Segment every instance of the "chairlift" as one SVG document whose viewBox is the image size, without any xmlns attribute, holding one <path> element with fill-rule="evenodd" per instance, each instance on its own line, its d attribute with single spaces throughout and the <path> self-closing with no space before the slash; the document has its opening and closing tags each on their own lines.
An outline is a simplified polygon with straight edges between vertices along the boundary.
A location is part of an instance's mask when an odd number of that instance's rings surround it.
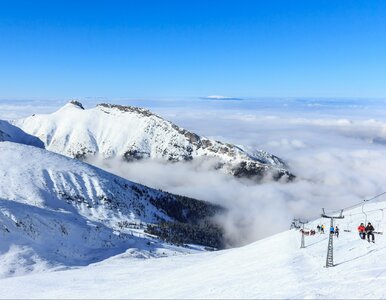
<svg viewBox="0 0 386 300">
<path fill-rule="evenodd" d="M 300 219 L 296 219 L 294 218 L 291 224 L 290 229 L 296 228 L 294 229 L 300 229 L 301 227 L 299 224 Z"/>
<path fill-rule="evenodd" d="M 316 230 L 309 227 L 305 227 L 303 230 L 302 228 L 304 235 L 311 236 L 315 235 L 316 234 Z"/>
<path fill-rule="evenodd" d="M 351 228 L 350 230 L 352 223 L 352 214 L 350 214 L 349 217 L 349 221 L 347 222 L 346 229 L 344 229 L 344 232 L 351 232 Z"/>
<path fill-rule="evenodd" d="M 381 218 L 380 218 L 374 221 L 377 223 L 377 231 L 374 231 L 374 233 L 381 234 L 382 236 L 383 232 L 383 226 L 380 224 L 383 224 L 384 216 L 384 209 L 382 208 L 383 209 L 379 209 L 381 213 Z"/>
<path fill-rule="evenodd" d="M 361 209 L 362 207 L 362 212 L 364 215 L 365 219 L 364 223 L 366 227 L 367 221 L 367 214 L 364 210 L 364 206 L 368 200 L 364 200 Z"/>
</svg>

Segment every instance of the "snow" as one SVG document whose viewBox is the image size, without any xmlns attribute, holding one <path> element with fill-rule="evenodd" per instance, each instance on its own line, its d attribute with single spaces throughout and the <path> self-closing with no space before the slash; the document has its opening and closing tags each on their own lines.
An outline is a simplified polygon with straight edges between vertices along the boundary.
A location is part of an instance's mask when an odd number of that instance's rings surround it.
<svg viewBox="0 0 386 300">
<path fill-rule="evenodd" d="M 386 298 L 385 282 L 386 276 L 386 235 L 377 234 L 375 244 L 359 238 L 356 228 L 360 222 L 371 221 L 378 232 L 384 232 L 386 228 L 384 213 L 386 202 L 372 201 L 364 204 L 365 215 L 360 206 L 344 212 L 345 218 L 336 222 L 340 229 L 340 238 L 334 237 L 334 268 L 325 268 L 328 234 L 318 234 L 306 237 L 306 248 L 300 249 L 301 236 L 298 230 L 289 230 L 243 247 L 207 253 L 200 246 L 181 248 L 163 243 L 139 230 L 118 228 L 119 221 L 152 223 L 156 221 L 154 214 L 167 219 L 166 215 L 148 203 L 147 198 L 136 194 L 134 187 L 153 197 L 162 197 L 164 193 L 128 181 L 81 162 L 35 147 L 22 144 L 43 145 L 34 136 L 39 137 L 50 150 L 72 156 L 86 149 L 86 153 L 99 153 L 106 157 L 121 155 L 135 144 L 137 148 L 155 156 L 165 150 L 180 156 L 181 149 L 170 147 L 175 141 L 185 146 L 189 144 L 185 136 L 172 132 L 173 125 L 154 115 L 144 118 L 139 116 L 148 112 L 126 112 L 104 107 L 84 111 L 80 106 L 69 103 L 54 114 L 35 116 L 16 122 L 25 132 L 9 123 L 0 121 L 0 284 L 0 298 L 233 298 Z M 264 151 L 246 152 L 237 146 L 235 152 L 263 160 L 272 165 L 280 163 Z M 322 224 L 329 228 L 329 219 L 317 219 L 307 224 L 305 229 L 313 229 Z M 112 194 L 115 201 L 107 201 Z M 159 149 L 160 144 L 167 148 Z"/>
<path fill-rule="evenodd" d="M 355 227 L 365 219 L 360 207 L 345 212 L 346 218 L 337 222 L 341 230 L 339 238 L 334 237 L 334 258 L 336 266 L 332 268 L 325 268 L 328 234 L 318 234 L 306 237 L 306 249 L 300 249 L 300 233 L 296 230 L 289 230 L 246 246 L 217 252 L 194 254 L 183 256 L 132 260 L 128 252 L 82 268 L 9 278 L 1 280 L 1 297 L 8 298 L 190 298 L 293 298 L 297 299 L 322 298 L 386 298 L 384 286 L 386 275 L 386 236 L 376 235 L 376 244 L 359 239 Z M 385 230 L 386 222 L 382 217 L 382 209 L 386 208 L 386 202 L 367 203 L 364 210 L 368 212 L 368 220 L 374 224 L 377 230 Z M 306 228 L 315 228 L 317 224 L 324 224 L 328 229 L 329 219 L 318 219 L 306 225 Z M 345 232 L 348 228 L 352 232 Z"/>
<path fill-rule="evenodd" d="M 212 99 L 225 99 L 223 98 L 227 99 L 225 98 L 231 98 L 229 97 L 218 95 L 210 95 L 212 96 L 208 96 L 205 98 Z"/>
<path fill-rule="evenodd" d="M 160 211 L 149 202 L 149 198 L 163 199 L 165 193 L 128 181 L 82 162 L 35 147 L 11 142 L 0 142 L 0 278 L 22 275 L 32 272 L 39 272 L 52 268 L 87 265 L 123 252 L 130 248 L 135 257 L 139 256 L 144 257 L 172 255 L 202 251 L 198 248 L 185 248 L 169 245 L 145 233 L 144 229 L 148 223 L 157 223 L 159 218 L 171 220 L 169 216 Z M 129 226 L 120 226 L 124 222 L 128 224 L 142 224 L 143 229 L 133 228 Z M 167 194 L 172 199 L 173 195 Z"/>
<path fill-rule="evenodd" d="M 57 111 L 51 114 L 34 115 L 24 119 L 13 121 L 13 124 L 43 141 L 48 150 L 75 158 L 83 158 L 87 156 L 96 156 L 102 159 L 107 159 L 116 157 L 128 160 L 142 158 L 148 158 L 172 161 L 185 161 L 197 158 L 211 158 L 220 161 L 218 165 L 225 164 L 224 168 L 225 172 L 233 174 L 240 163 L 246 163 L 249 168 L 254 168 L 258 171 L 274 170 L 283 173 L 287 172 L 285 164 L 279 159 L 274 156 L 263 151 L 254 151 L 250 153 L 246 150 L 231 144 L 226 144 L 199 136 L 175 125 L 143 108 L 102 104 L 94 108 L 85 110 L 77 104 L 70 102 Z"/>
<path fill-rule="evenodd" d="M 236 97 L 231 97 L 219 95 L 209 95 L 211 96 L 201 97 L 201 99 L 210 100 L 239 100 L 237 101 L 242 100 L 244 99 Z"/>
<path fill-rule="evenodd" d="M 36 146 L 37 147 L 44 148 L 44 143 L 34 136 L 28 134 L 23 131 L 19 128 L 13 125 L 6 121 L 2 120 L 0 120 L 0 142 L 3 141 L 10 141 L 23 144 Z"/>
</svg>

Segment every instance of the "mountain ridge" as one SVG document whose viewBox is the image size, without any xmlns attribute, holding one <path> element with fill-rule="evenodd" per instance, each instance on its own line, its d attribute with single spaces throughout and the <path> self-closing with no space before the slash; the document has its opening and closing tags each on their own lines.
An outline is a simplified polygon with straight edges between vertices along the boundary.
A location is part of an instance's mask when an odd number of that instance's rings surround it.
<svg viewBox="0 0 386 300">
<path fill-rule="evenodd" d="M 212 221 L 212 217 L 223 212 L 223 208 L 207 202 L 172 194 L 134 183 L 82 162 L 37 147 L 6 141 L 0 143 L 0 207 L 0 260 L 3 266 L 0 277 L 12 275 L 13 266 L 21 263 L 26 270 L 32 270 L 38 261 L 44 261 L 52 267 L 57 266 L 85 265 L 123 252 L 128 249 L 135 249 L 142 255 L 158 255 L 163 252 L 190 252 L 188 248 L 172 246 L 176 245 L 195 244 L 217 248 L 223 247 L 222 228 Z M 11 252 L 15 257 L 7 259 Z"/>
<path fill-rule="evenodd" d="M 198 135 L 172 123 L 144 108 L 102 103 L 91 109 L 84 109 L 80 102 L 72 101 L 51 115 L 36 115 L 23 119 L 13 121 L 14 125 L 43 141 L 47 149 L 73 158 L 82 159 L 92 156 L 99 156 L 103 159 L 118 157 L 128 162 L 146 159 L 159 159 L 171 162 L 192 161 L 198 158 L 208 159 L 215 162 L 215 168 L 237 177 L 255 178 L 259 180 L 266 176 L 271 176 L 278 181 L 281 177 L 291 181 L 295 177 L 280 158 L 261 150 L 250 152 L 238 146 L 209 139 Z"/>
</svg>

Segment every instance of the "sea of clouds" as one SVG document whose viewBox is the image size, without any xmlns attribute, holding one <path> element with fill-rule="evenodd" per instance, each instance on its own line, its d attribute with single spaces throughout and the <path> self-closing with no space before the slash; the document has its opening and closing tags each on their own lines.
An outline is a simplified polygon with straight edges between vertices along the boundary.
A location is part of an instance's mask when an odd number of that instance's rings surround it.
<svg viewBox="0 0 386 300">
<path fill-rule="evenodd" d="M 208 99 L 198 98 L 194 99 L 152 101 L 148 100 L 104 99 L 80 99 L 85 107 L 91 107 L 100 102 L 107 102 L 140 106 L 145 107 L 180 126 L 204 136 L 227 142 L 265 150 L 282 158 L 297 177 L 295 181 L 290 183 L 265 181 L 259 184 L 246 180 L 240 180 L 212 170 L 206 162 L 201 161 L 186 163 L 170 164 L 159 161 L 146 161 L 129 164 L 123 163 L 120 159 L 105 161 L 90 158 L 89 162 L 125 178 L 153 187 L 223 205 L 228 209 L 227 213 L 218 220 L 225 226 L 228 240 L 231 246 L 247 244 L 261 238 L 287 229 L 294 217 L 309 219 L 319 217 L 322 208 L 336 209 L 354 204 L 386 190 L 386 100 L 375 99 L 253 99 L 214 101 Z M 59 100 L 43 102 L 0 100 L 0 119 L 9 119 L 26 116 L 33 113 L 50 113 L 66 102 Z"/>
</svg>

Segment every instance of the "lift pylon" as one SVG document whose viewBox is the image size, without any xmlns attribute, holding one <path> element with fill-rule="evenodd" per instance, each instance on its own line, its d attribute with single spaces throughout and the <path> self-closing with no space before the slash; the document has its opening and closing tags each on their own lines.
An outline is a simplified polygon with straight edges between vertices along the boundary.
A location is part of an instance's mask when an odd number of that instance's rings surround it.
<svg viewBox="0 0 386 300">
<path fill-rule="evenodd" d="M 298 220 L 299 224 L 303 225 L 302 226 L 302 230 L 301 243 L 301 247 L 299 248 L 305 248 L 305 239 L 304 226 L 307 222 L 308 224 L 308 221 L 303 221 L 299 219 Z"/>
<path fill-rule="evenodd" d="M 334 265 L 333 260 L 333 234 L 329 228 L 329 237 L 327 253 L 326 262 L 326 268 L 335 266 Z M 330 216 L 325 213 L 325 209 L 323 207 L 323 212 L 321 216 L 324 218 L 329 218 L 330 220 L 330 228 L 332 227 L 333 229 L 334 225 L 334 219 L 342 219 L 344 218 L 343 214 L 343 210 L 344 209 L 340 210 L 340 214 L 337 216 Z"/>
</svg>

